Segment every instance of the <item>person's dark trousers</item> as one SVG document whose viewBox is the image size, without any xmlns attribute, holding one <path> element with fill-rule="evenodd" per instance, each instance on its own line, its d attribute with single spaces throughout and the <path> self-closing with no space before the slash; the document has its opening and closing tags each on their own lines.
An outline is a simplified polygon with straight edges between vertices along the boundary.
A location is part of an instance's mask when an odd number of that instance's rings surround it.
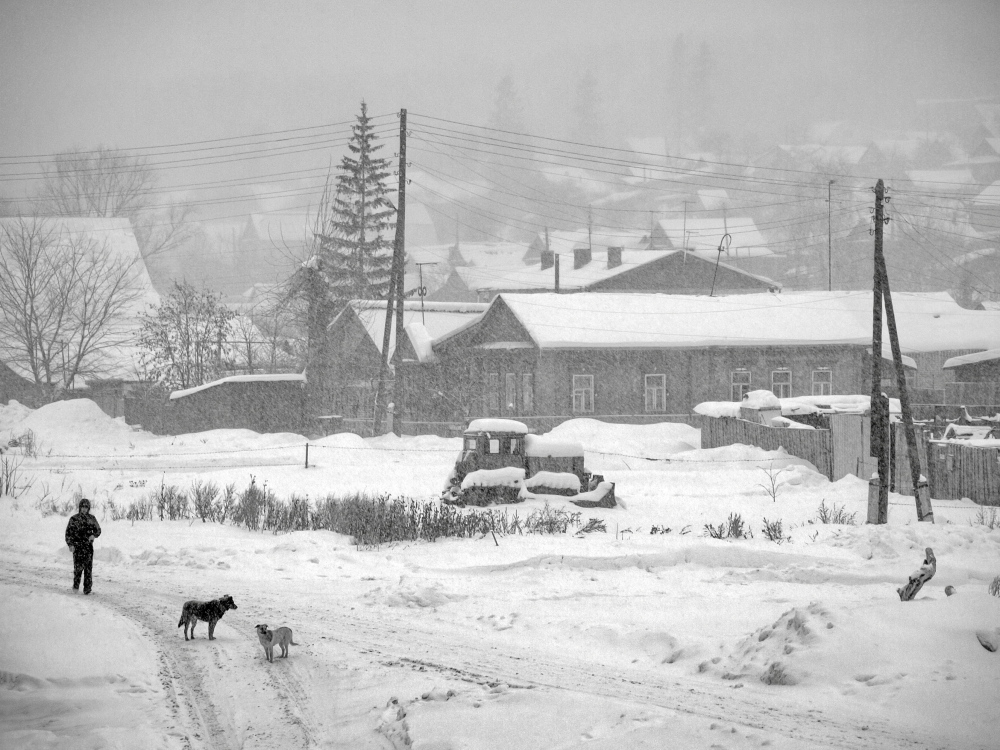
<svg viewBox="0 0 1000 750">
<path fill-rule="evenodd" d="M 87 548 L 83 549 L 78 548 L 73 551 L 74 567 L 73 590 L 79 589 L 81 578 L 82 575 L 85 594 L 90 594 L 92 586 L 93 548 Z"/>
</svg>

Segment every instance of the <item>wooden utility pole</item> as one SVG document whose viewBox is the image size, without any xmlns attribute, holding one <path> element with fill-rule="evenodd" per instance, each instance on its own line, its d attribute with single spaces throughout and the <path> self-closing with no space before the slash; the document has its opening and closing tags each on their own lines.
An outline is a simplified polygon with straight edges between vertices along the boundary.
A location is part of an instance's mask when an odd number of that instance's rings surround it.
<svg viewBox="0 0 1000 750">
<path fill-rule="evenodd" d="M 934 522 L 927 483 L 922 477 L 914 425 L 908 396 L 908 392 L 892 301 L 888 277 L 882 249 L 880 244 L 875 258 L 885 307 L 885 313 L 894 363 L 907 448 L 918 521 Z M 883 217 L 883 224 L 888 223 L 888 217 Z M 888 202 L 890 198 L 884 196 L 884 201 Z"/>
<path fill-rule="evenodd" d="M 832 185 L 836 182 L 833 180 L 829 180 L 828 185 L 828 273 L 828 291 L 832 291 Z"/>
<path fill-rule="evenodd" d="M 883 250 L 883 227 L 889 220 L 884 214 L 885 191 L 882 179 L 876 183 L 874 274 L 873 334 L 872 435 L 872 454 L 876 456 L 876 424 L 875 397 L 878 390 L 878 410 L 879 486 L 877 514 L 872 506 L 871 490 L 869 500 L 869 522 L 883 523 L 887 521 L 888 465 L 888 450 L 884 443 L 889 423 L 888 400 L 882 397 L 880 388 L 881 370 L 881 354 L 882 304 L 884 300 L 886 321 L 888 328 L 903 421 L 918 521 L 934 522 L 927 483 L 922 477 L 919 456 L 897 330 Z"/>
<path fill-rule="evenodd" d="M 400 127 L 398 199 L 394 248 L 394 264 L 397 268 L 396 279 L 396 332 L 393 359 L 394 376 L 393 383 L 393 403 L 392 430 L 397 436 L 401 435 L 403 415 L 403 389 L 402 344 L 404 333 L 404 294 L 405 230 L 406 161 L 407 111 L 404 107 L 400 112 Z"/>
<path fill-rule="evenodd" d="M 422 268 L 425 265 L 437 265 L 437 262 L 419 262 L 415 264 L 418 268 L 419 278 L 418 296 L 420 297 L 421 309 L 421 323 L 425 325 L 424 308 L 424 299 L 427 293 L 426 287 L 423 285 Z"/>
<path fill-rule="evenodd" d="M 385 300 L 385 317 L 380 370 L 376 393 L 376 402 L 372 434 L 377 435 L 386 416 L 388 391 L 389 351 L 395 302 L 398 294 L 400 318 L 402 312 L 401 279 L 403 272 L 403 247 L 405 231 L 405 163 L 406 109 L 401 109 L 400 116 L 399 182 L 394 249 L 389 282 Z M 400 341 L 397 337 L 397 350 Z M 393 359 L 395 365 L 395 355 Z"/>
<path fill-rule="evenodd" d="M 885 444 L 889 420 L 888 399 L 882 395 L 881 385 L 882 337 L 882 287 L 878 259 L 882 253 L 883 231 L 883 210 L 884 182 L 880 178 L 875 186 L 874 232 L 875 236 L 873 289 L 872 375 L 870 405 L 870 456 L 877 458 L 878 476 L 877 483 L 869 485 L 868 523 L 887 523 L 889 474 L 888 469 L 888 452 Z"/>
</svg>

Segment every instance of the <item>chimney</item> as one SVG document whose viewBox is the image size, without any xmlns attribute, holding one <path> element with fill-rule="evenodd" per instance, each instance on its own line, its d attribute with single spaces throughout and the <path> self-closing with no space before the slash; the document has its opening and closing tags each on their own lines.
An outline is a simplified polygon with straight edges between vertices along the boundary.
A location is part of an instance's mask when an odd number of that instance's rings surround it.
<svg viewBox="0 0 1000 750">
<path fill-rule="evenodd" d="M 578 269 L 588 264 L 591 260 L 591 249 L 588 247 L 581 247 L 577 248 L 574 248 L 574 269 Z"/>
<path fill-rule="evenodd" d="M 623 247 L 608 247 L 607 252 L 607 268 L 609 269 L 621 266 L 622 262 L 622 255 Z"/>
<path fill-rule="evenodd" d="M 560 288 L 559 265 L 559 256 L 555 254 L 554 259 L 554 291 L 559 294 Z"/>
<path fill-rule="evenodd" d="M 554 253 L 550 250 L 542 250 L 540 254 L 541 266 L 541 270 L 545 270 L 552 267 L 554 264 Z"/>
</svg>

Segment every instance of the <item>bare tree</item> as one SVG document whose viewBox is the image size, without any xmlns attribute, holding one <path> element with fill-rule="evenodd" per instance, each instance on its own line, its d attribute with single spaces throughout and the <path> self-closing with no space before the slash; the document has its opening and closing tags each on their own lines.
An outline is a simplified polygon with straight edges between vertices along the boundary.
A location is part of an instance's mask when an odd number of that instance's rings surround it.
<svg viewBox="0 0 1000 750">
<path fill-rule="evenodd" d="M 72 232 L 52 220 L 19 217 L 0 221 L 0 351 L 5 359 L 29 372 L 36 383 L 52 386 L 70 387 L 76 378 L 105 374 L 108 350 L 123 346 L 129 338 L 125 323 L 140 294 L 137 277 L 139 259 L 109 252 L 107 244 L 79 232 Z"/>
<path fill-rule="evenodd" d="M 231 334 L 231 325 L 235 314 L 221 303 L 217 295 L 205 289 L 198 289 L 188 282 L 180 283 L 175 282 L 173 290 L 152 313 L 141 315 L 142 325 L 139 344 L 144 348 L 143 366 L 149 379 L 157 381 L 168 387 L 182 389 L 200 385 L 221 375 L 224 368 L 224 353 Z"/>
<path fill-rule="evenodd" d="M 158 205 L 157 177 L 154 169 L 145 158 L 131 155 L 124 151 L 101 146 L 93 150 L 74 149 L 58 154 L 45 172 L 45 178 L 37 198 L 38 213 L 56 216 L 125 217 L 131 221 L 136 238 L 145 258 L 177 247 L 190 238 L 193 209 L 190 205 L 175 203 Z"/>
</svg>

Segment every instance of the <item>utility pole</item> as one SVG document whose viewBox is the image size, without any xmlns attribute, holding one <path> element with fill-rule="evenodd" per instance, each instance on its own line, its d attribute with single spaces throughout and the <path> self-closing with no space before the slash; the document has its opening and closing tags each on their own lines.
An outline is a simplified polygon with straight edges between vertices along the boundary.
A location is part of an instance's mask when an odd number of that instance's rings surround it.
<svg viewBox="0 0 1000 750">
<path fill-rule="evenodd" d="M 588 221 L 587 225 L 588 235 L 588 248 L 592 253 L 592 211 L 590 207 L 588 207 Z"/>
<path fill-rule="evenodd" d="M 832 186 L 836 182 L 833 180 L 829 180 L 828 185 L 828 273 L 828 291 L 832 291 L 832 203 Z"/>
<path fill-rule="evenodd" d="M 728 253 L 728 248 L 731 243 L 731 236 L 727 233 L 720 239 L 720 243 L 718 249 L 717 260 L 713 277 L 712 290 L 711 288 L 710 296 L 714 296 L 715 283 L 716 281 L 719 263 L 721 258 L 721 254 L 723 250 L 723 245 L 725 244 Z"/>
<path fill-rule="evenodd" d="M 882 255 L 883 230 L 883 208 L 884 188 L 883 181 L 879 179 L 875 188 L 874 228 L 875 240 L 874 253 L 875 257 L 873 283 L 872 373 L 870 404 L 870 456 L 877 458 L 878 479 L 869 481 L 868 523 L 887 524 L 889 475 L 888 468 L 888 452 L 885 444 L 889 421 L 889 405 L 881 390 L 882 330 L 882 280 L 877 259 Z"/>
<path fill-rule="evenodd" d="M 394 261 L 397 268 L 396 281 L 396 332 L 393 359 L 394 375 L 392 428 L 395 435 L 401 435 L 403 412 L 403 363 L 401 346 L 404 334 L 404 273 L 405 251 L 405 228 L 406 162 L 407 111 L 404 107 L 400 112 L 400 131 L 398 199 L 394 248 Z"/>
<path fill-rule="evenodd" d="M 421 321 L 423 325 L 425 323 L 424 312 L 424 298 L 427 293 L 426 288 L 423 284 L 422 275 L 422 267 L 425 265 L 437 265 L 437 262 L 420 262 L 416 264 L 418 268 L 419 278 L 418 296 L 420 297 L 421 307 Z"/>
<path fill-rule="evenodd" d="M 682 235 L 682 239 L 683 251 L 686 257 L 687 249 L 687 234 L 686 225 L 687 207 L 689 203 L 693 202 L 685 200 L 683 203 L 683 214 Z"/>
<path fill-rule="evenodd" d="M 399 180 L 394 249 L 389 282 L 386 294 L 385 317 L 380 370 L 376 393 L 376 402 L 372 434 L 376 435 L 385 418 L 386 413 L 387 385 L 389 362 L 389 351 L 395 298 L 399 294 L 399 313 L 402 318 L 401 283 L 397 282 L 397 276 L 401 280 L 403 273 L 403 250 L 405 230 L 405 177 L 406 109 L 401 109 L 400 114 L 400 129 Z M 397 338 L 396 350 L 400 346 Z"/>
<path fill-rule="evenodd" d="M 873 508 L 873 493 L 870 485 L 869 496 L 869 522 L 882 523 L 887 522 L 888 466 L 888 451 L 884 441 L 889 424 L 888 399 L 882 398 L 879 383 L 874 382 L 876 375 L 880 378 L 881 350 L 881 309 L 884 300 L 886 318 L 895 370 L 917 513 L 918 521 L 934 522 L 928 487 L 921 475 L 920 462 L 901 353 L 883 250 L 883 227 L 889 220 L 884 214 L 884 203 L 890 200 L 885 194 L 884 183 L 879 179 L 874 190 L 876 198 L 874 215 L 875 227 L 873 333 L 873 350 L 872 455 L 876 453 L 876 436 L 875 391 L 879 390 L 878 399 L 879 406 L 878 423 L 879 490 L 877 506 Z"/>
</svg>

